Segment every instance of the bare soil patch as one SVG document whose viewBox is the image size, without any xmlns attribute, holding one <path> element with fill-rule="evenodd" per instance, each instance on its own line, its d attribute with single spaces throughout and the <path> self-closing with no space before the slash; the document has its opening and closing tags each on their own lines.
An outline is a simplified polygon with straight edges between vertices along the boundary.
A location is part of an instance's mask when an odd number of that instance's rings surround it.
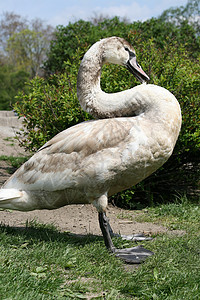
<svg viewBox="0 0 200 300">
<path fill-rule="evenodd" d="M 22 156 L 27 155 L 23 148 L 20 147 L 18 141 L 14 138 L 16 137 L 16 133 L 22 128 L 23 128 L 22 121 L 21 119 L 17 119 L 19 118 L 13 114 L 15 113 L 11 111 L 0 111 L 0 156 L 4 155 L 9 156 Z"/>
</svg>

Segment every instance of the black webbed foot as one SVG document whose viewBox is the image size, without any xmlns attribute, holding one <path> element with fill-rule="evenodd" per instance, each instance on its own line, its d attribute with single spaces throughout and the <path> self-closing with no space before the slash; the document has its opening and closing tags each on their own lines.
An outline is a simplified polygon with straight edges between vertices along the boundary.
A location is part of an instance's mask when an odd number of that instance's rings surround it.
<svg viewBox="0 0 200 300">
<path fill-rule="evenodd" d="M 154 254 L 152 251 L 146 249 L 142 246 L 135 246 L 137 247 L 121 249 L 116 249 L 114 252 L 115 255 L 126 262 L 126 263 L 139 264 L 143 262 L 150 256 Z"/>
<path fill-rule="evenodd" d="M 105 244 L 108 250 L 113 253 L 117 257 L 123 260 L 127 263 L 137 264 L 141 263 L 145 261 L 145 259 L 154 254 L 153 252 L 144 248 L 142 247 L 144 246 L 139 246 L 131 248 L 121 249 L 116 249 L 113 244 L 112 241 L 111 237 L 112 231 L 105 213 L 100 211 L 99 216 L 99 222 L 100 226 L 103 236 Z M 149 240 L 152 238 L 146 238 L 144 235 L 140 234 L 139 235 L 135 235 L 130 237 L 130 239 L 135 240 Z M 114 233 L 114 236 L 121 236 L 119 235 L 115 235 Z"/>
</svg>

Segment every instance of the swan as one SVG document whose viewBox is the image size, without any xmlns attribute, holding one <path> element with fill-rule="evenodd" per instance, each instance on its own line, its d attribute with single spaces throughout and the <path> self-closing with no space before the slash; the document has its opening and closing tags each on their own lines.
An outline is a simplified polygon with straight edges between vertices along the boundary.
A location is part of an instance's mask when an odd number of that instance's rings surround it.
<svg viewBox="0 0 200 300">
<path fill-rule="evenodd" d="M 74 204 L 91 203 L 97 208 L 100 226 L 106 247 L 117 256 L 127 262 L 139 263 L 153 253 L 141 246 L 125 249 L 116 249 L 112 242 L 109 223 L 106 214 L 106 210 L 109 196 L 133 186 L 151 174 L 164 164 L 171 155 L 180 131 L 181 123 L 181 112 L 179 104 L 175 97 L 167 90 L 161 87 L 145 83 L 150 79 L 137 62 L 134 48 L 122 38 L 116 37 L 109 37 L 96 42 L 85 54 L 79 68 L 77 80 L 77 93 L 79 101 L 83 109 L 93 116 L 96 120 L 80 123 L 59 133 L 44 145 L 10 177 L 0 190 L 0 208 L 24 211 L 39 209 L 56 209 L 66 205 Z M 105 62 L 124 66 L 142 83 L 130 89 L 116 93 L 106 93 L 101 90 L 100 81 L 102 66 Z"/>
</svg>

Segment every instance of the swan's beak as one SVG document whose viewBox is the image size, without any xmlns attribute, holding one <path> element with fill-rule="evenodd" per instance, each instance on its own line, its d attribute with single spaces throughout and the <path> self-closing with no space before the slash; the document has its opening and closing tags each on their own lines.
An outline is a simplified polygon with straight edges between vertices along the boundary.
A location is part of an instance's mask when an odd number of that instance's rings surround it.
<svg viewBox="0 0 200 300">
<path fill-rule="evenodd" d="M 131 73 L 142 83 L 143 83 L 150 80 L 150 79 L 147 74 L 143 71 L 141 67 L 138 63 L 136 57 L 136 56 L 132 57 L 128 60 L 128 61 L 126 65 L 126 66 Z"/>
</svg>

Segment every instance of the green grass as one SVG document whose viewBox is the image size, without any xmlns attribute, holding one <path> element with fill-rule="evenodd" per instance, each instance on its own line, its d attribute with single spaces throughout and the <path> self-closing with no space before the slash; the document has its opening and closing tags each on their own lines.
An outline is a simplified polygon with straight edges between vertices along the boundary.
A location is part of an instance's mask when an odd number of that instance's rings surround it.
<svg viewBox="0 0 200 300">
<path fill-rule="evenodd" d="M 177 299 L 199 299 L 200 291 L 200 230 L 199 226 L 200 216 L 200 208 L 197 202 L 191 203 L 185 196 L 176 202 L 159 206 L 154 208 L 149 208 L 149 214 L 145 213 L 137 217 L 143 220 L 163 224 L 169 228 L 182 230 L 181 235 L 171 234 L 159 234 L 150 242 L 142 243 L 156 254 L 150 258 L 138 268 L 125 268 L 123 263 L 108 253 L 101 237 L 87 236 L 83 238 L 60 232 L 53 226 L 34 223 L 29 224 L 23 229 L 6 227 L 2 225 L 0 229 L 0 291 L 1 299 L 118 299 Z M 133 246 L 134 242 L 125 242 L 120 239 L 114 238 L 115 246 L 122 247 Z"/>
<path fill-rule="evenodd" d="M 158 222 L 164 226 L 168 227 L 168 229 L 175 230 L 186 230 L 187 232 L 196 234 L 200 235 L 200 225 L 199 227 L 200 219 L 200 202 L 196 199 L 189 201 L 185 195 L 181 197 L 177 197 L 175 201 L 171 203 L 160 205 L 153 208 L 148 208 L 148 214 L 140 214 L 137 218 L 138 221 L 154 222 Z"/>
<path fill-rule="evenodd" d="M 14 146 L 15 144 L 14 143 L 14 139 L 16 138 L 8 137 L 6 138 L 5 138 L 2 140 L 9 142 L 8 146 L 9 145 L 10 146 Z"/>
<path fill-rule="evenodd" d="M 0 161 L 5 161 L 9 162 L 14 169 L 16 169 L 20 167 L 23 163 L 27 161 L 29 157 L 15 157 L 11 156 L 1 155 L 0 157 Z M 9 170 L 8 168 L 8 172 L 10 173 L 14 171 L 13 170 Z"/>
</svg>

